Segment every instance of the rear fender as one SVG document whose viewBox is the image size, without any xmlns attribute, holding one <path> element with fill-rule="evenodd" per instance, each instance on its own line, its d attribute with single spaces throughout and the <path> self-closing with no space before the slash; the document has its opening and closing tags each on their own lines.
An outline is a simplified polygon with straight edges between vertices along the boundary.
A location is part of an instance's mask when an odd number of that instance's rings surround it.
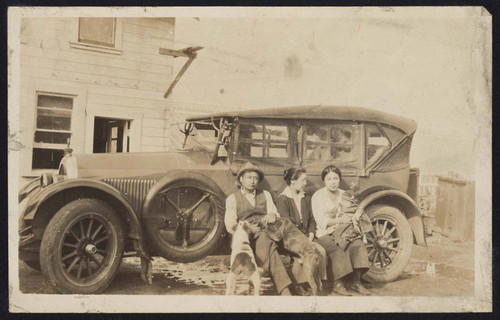
<svg viewBox="0 0 500 320">
<path fill-rule="evenodd" d="M 406 194 L 400 191 L 391 189 L 392 190 L 381 190 L 370 194 L 361 201 L 360 205 L 363 209 L 372 204 L 385 204 L 394 206 L 401 210 L 406 217 L 412 230 L 417 244 L 427 246 L 426 241 L 422 216 L 418 207 L 414 200 Z"/>
<path fill-rule="evenodd" d="M 142 230 L 137 216 L 132 207 L 124 196 L 118 190 L 103 182 L 89 179 L 71 179 L 50 185 L 45 188 L 32 199 L 29 202 L 25 208 L 28 208 L 24 215 L 24 220 L 33 220 L 40 212 L 40 207 L 55 197 L 69 195 L 77 193 L 90 194 L 107 198 L 113 202 L 118 214 L 122 216 L 123 219 L 128 226 L 128 237 L 135 241 L 133 241 L 134 248 L 140 256 L 150 259 L 150 257 L 146 250 L 142 234 Z"/>
</svg>

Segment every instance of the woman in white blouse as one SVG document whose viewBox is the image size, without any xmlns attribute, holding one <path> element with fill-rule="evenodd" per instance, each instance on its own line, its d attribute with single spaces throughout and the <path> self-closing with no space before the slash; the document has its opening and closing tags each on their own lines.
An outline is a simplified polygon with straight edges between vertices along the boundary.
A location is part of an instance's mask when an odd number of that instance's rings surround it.
<svg viewBox="0 0 500 320">
<path fill-rule="evenodd" d="M 350 276 L 352 277 L 352 289 L 364 295 L 370 295 L 369 291 L 361 284 L 361 277 L 369 268 L 368 254 L 364 243 L 359 239 L 352 241 L 344 250 L 334 239 L 334 234 L 336 226 L 340 224 L 348 223 L 352 220 L 345 215 L 335 216 L 344 192 L 338 188 L 341 180 L 341 172 L 336 166 L 330 165 L 323 169 L 322 173 L 322 177 L 325 187 L 316 191 L 311 200 L 312 210 L 314 218 L 316 222 L 316 235 L 318 242 L 325 248 L 326 252 L 330 259 L 331 270 L 334 278 L 333 291 L 342 295 L 351 295 L 345 287 L 344 280 Z"/>
</svg>

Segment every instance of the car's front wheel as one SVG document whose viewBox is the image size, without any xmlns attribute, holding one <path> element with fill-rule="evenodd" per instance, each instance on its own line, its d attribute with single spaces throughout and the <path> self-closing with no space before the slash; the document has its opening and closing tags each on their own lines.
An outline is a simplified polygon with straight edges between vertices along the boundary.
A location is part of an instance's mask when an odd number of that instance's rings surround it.
<svg viewBox="0 0 500 320">
<path fill-rule="evenodd" d="M 373 231 L 367 234 L 367 240 L 368 242 L 366 246 L 368 253 L 368 257 L 370 264 L 370 268 L 366 275 L 369 279 L 379 282 L 387 282 L 395 280 L 403 271 L 409 262 L 413 243 L 413 234 L 410 226 L 406 218 L 399 209 L 392 206 L 384 205 L 372 205 L 365 209 L 366 214 L 370 217 L 373 227 Z"/>
<path fill-rule="evenodd" d="M 25 263 L 25 264 L 34 270 L 39 271 L 41 271 L 40 261 L 38 260 L 28 260 L 23 262 Z"/>
<path fill-rule="evenodd" d="M 121 222 L 115 211 L 106 203 L 97 199 L 79 199 L 65 205 L 56 213 L 47 226 L 43 236 L 40 251 L 40 262 L 42 271 L 60 293 L 87 294 L 99 293 L 107 287 L 114 277 L 120 265 L 123 253 L 123 230 Z"/>
</svg>

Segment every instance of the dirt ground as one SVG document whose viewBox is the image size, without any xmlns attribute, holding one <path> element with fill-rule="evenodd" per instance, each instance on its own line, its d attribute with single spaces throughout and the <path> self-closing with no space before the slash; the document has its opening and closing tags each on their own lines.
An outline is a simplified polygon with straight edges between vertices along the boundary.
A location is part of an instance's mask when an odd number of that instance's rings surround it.
<svg viewBox="0 0 500 320">
<path fill-rule="evenodd" d="M 397 280 L 390 283 L 366 283 L 366 287 L 376 296 L 470 296 L 474 294 L 474 245 L 471 241 L 466 243 L 455 242 L 447 238 L 437 236 L 428 238 L 428 248 L 417 246 L 413 246 L 411 261 L 403 273 Z M 117 294 L 172 295 L 182 294 L 195 295 L 223 295 L 225 291 L 225 278 L 229 264 L 229 255 L 214 255 L 197 262 L 187 264 L 171 262 L 161 258 L 156 258 L 153 262 L 153 285 L 146 285 L 140 278 L 140 260 L 136 258 L 125 258 L 112 284 L 105 290 L 103 294 Z M 20 282 L 20 290 L 24 293 L 37 293 L 52 294 L 57 293 L 39 271 L 35 271 L 21 262 L 19 270 Z M 275 295 L 276 293 L 270 280 L 264 279 L 261 290 L 261 295 Z M 237 287 L 237 294 L 247 294 L 248 286 L 241 279 Z"/>
</svg>

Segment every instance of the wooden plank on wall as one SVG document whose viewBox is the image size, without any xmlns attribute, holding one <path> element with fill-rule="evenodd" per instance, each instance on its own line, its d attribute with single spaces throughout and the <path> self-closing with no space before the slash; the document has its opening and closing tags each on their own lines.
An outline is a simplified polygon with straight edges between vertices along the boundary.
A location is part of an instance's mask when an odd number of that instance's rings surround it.
<svg viewBox="0 0 500 320">
<path fill-rule="evenodd" d="M 142 99 L 146 101 L 149 100 L 160 101 L 166 104 L 167 102 L 163 97 L 163 93 L 159 91 L 148 91 L 137 89 L 128 88 L 110 87 L 95 85 L 88 85 L 88 94 L 95 94 L 115 96 L 124 96 L 134 98 Z"/>
<path fill-rule="evenodd" d="M 108 110 L 112 112 L 116 112 L 117 116 L 122 112 L 135 113 L 139 112 L 146 116 L 151 118 L 155 117 L 162 118 L 164 117 L 164 111 L 160 109 L 148 108 L 147 106 L 142 108 L 133 107 L 116 105 L 108 105 L 95 102 L 88 101 L 87 103 L 88 107 L 97 108 L 102 108 Z"/>
<path fill-rule="evenodd" d="M 143 99 L 124 96 L 111 95 L 97 94 L 88 94 L 88 104 L 97 103 L 101 105 L 108 105 L 123 106 L 140 109 L 146 108 L 149 109 L 164 110 L 166 107 L 166 102 L 157 100 L 147 100 Z"/>
<path fill-rule="evenodd" d="M 69 71 L 83 74 L 87 74 L 101 76 L 106 76 L 116 78 L 131 80 L 142 80 L 159 83 L 165 86 L 170 84 L 170 81 L 166 81 L 169 77 L 162 73 L 148 72 L 140 69 L 140 64 L 137 69 L 130 69 L 110 67 L 103 65 L 94 65 L 85 63 L 73 62 L 40 58 L 35 58 L 21 57 L 21 65 L 28 67 L 46 68 L 57 71 Z"/>
<path fill-rule="evenodd" d="M 157 28 L 151 28 L 145 27 L 137 24 L 123 23 L 123 33 L 134 34 L 143 37 L 154 38 L 167 39 L 174 40 L 174 33 L 172 30 L 168 30 Z"/>
<path fill-rule="evenodd" d="M 77 62 L 91 65 L 113 67 L 132 70 L 137 69 L 144 71 L 163 74 L 169 76 L 172 74 L 172 68 L 173 60 L 167 58 L 156 59 L 156 61 L 141 61 L 144 60 L 149 60 L 140 56 L 122 55 L 120 56 L 76 49 L 65 51 L 54 49 L 50 49 L 37 47 L 23 46 L 21 53 L 21 59 L 42 59 L 42 58 L 56 61 Z M 128 59 L 132 57 L 134 59 Z"/>
<path fill-rule="evenodd" d="M 143 137 L 166 137 L 165 133 L 163 128 L 146 127 L 144 123 L 143 124 L 142 133 Z"/>
<path fill-rule="evenodd" d="M 154 28 L 167 31 L 171 30 L 174 25 L 174 24 L 164 21 L 153 18 L 127 18 L 123 19 L 123 23 L 125 23 Z"/>
<path fill-rule="evenodd" d="M 119 66 L 122 64 L 129 62 L 139 62 L 145 65 L 145 69 L 157 67 L 161 70 L 162 66 L 171 70 L 173 63 L 173 57 L 163 56 L 156 52 L 152 54 L 139 53 L 135 52 L 125 51 L 120 55 L 112 55 L 100 52 L 72 48 L 68 45 L 55 42 L 43 42 L 40 46 L 40 41 L 34 39 L 31 44 L 29 43 L 21 45 L 21 55 L 25 55 L 35 57 L 45 57 L 57 59 L 66 59 L 70 61 L 84 61 L 95 62 L 102 61 L 103 64 L 107 64 L 111 66 Z"/>
<path fill-rule="evenodd" d="M 155 118 L 144 117 L 142 121 L 143 125 L 143 127 L 160 128 L 162 128 L 162 130 L 165 126 L 165 119 L 161 119 Z"/>
<path fill-rule="evenodd" d="M 32 67 L 28 68 L 21 68 L 21 75 L 22 79 L 32 78 L 45 79 L 51 79 L 74 82 L 80 84 L 84 83 L 98 85 L 102 85 L 126 88 L 132 88 L 153 91 L 163 91 L 166 86 L 164 84 L 160 84 L 156 82 L 118 78 L 113 77 L 96 75 L 85 73 L 81 73 L 65 71 L 59 71 L 48 69 Z"/>
<path fill-rule="evenodd" d="M 141 145 L 146 146 L 156 146 L 163 147 L 164 145 L 164 138 L 162 137 L 152 137 L 144 136 L 143 134 L 141 141 Z"/>
</svg>

